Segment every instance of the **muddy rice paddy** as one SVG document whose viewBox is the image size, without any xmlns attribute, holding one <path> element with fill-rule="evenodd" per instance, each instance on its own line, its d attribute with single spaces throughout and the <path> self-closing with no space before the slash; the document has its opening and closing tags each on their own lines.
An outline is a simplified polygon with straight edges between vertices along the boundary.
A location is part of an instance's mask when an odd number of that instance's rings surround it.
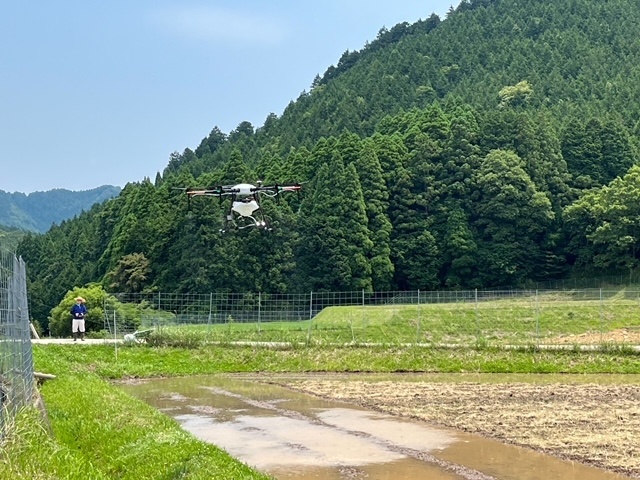
<svg viewBox="0 0 640 480">
<path fill-rule="evenodd" d="M 376 381 L 318 377 L 314 379 L 271 380 L 276 383 L 323 398 L 343 401 L 399 416 L 421 419 L 433 424 L 454 428 L 528 448 L 564 459 L 571 460 L 640 479 L 640 384 L 632 384 L 539 383 L 519 382 L 497 383 L 459 381 L 413 382 L 386 380 Z"/>
</svg>

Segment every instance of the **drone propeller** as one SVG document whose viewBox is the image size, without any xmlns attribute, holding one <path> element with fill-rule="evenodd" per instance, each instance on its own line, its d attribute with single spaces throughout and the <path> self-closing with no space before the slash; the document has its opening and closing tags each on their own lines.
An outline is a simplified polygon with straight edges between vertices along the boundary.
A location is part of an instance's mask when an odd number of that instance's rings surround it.
<svg viewBox="0 0 640 480">
<path fill-rule="evenodd" d="M 302 188 L 302 185 L 299 183 L 284 185 L 280 186 L 276 185 L 276 188 L 278 188 L 280 193 L 281 192 L 296 192 L 298 195 L 298 199 Z M 277 200 L 279 201 L 279 196 L 278 194 Z"/>
</svg>

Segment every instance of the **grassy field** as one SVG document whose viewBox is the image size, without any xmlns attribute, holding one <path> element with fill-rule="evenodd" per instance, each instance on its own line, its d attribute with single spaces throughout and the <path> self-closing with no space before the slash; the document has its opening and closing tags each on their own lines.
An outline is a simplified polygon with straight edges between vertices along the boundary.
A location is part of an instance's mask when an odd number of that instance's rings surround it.
<svg viewBox="0 0 640 480">
<path fill-rule="evenodd" d="M 596 373 L 640 373 L 640 354 L 623 347 L 614 347 L 592 352 L 538 350 L 534 349 L 508 350 L 495 348 L 463 349 L 427 348 L 411 346 L 403 347 L 375 347 L 353 346 L 329 348 L 320 346 L 275 348 L 260 346 L 201 345 L 190 347 L 150 347 L 146 345 L 137 345 L 115 349 L 113 345 L 101 345 L 97 346 L 76 344 L 58 345 L 34 345 L 35 364 L 38 370 L 63 376 L 94 375 L 102 379 L 144 378 L 152 377 L 241 372 L 441 372 L 518 373 L 566 373 L 573 374 Z M 46 382 L 43 395 L 46 391 L 57 382 Z"/>
<path fill-rule="evenodd" d="M 609 333 L 624 330 L 640 333 L 640 300 L 621 291 L 606 299 L 577 299 L 569 294 L 555 293 L 523 299 L 507 299 L 487 300 L 475 303 L 437 303 L 405 305 L 326 307 L 313 319 L 294 322 L 238 322 L 231 319 L 225 323 L 182 325 L 163 324 L 158 330 L 164 337 L 181 336 L 187 340 L 190 328 L 195 338 L 215 342 L 252 341 L 286 342 L 321 345 L 350 343 L 395 345 L 417 343 L 421 344 L 471 346 L 540 345 L 570 342 L 572 337 L 587 334 L 603 334 L 602 343 L 625 343 L 624 337 L 608 337 Z"/>
</svg>

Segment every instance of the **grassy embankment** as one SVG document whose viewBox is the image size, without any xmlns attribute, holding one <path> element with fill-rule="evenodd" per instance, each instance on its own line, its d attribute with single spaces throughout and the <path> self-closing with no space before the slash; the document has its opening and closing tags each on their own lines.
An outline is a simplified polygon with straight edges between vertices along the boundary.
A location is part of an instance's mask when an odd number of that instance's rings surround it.
<svg viewBox="0 0 640 480">
<path fill-rule="evenodd" d="M 177 423 L 119 390 L 109 380 L 134 377 L 174 376 L 232 372 L 400 372 L 601 373 L 640 373 L 640 356 L 624 346 L 603 345 L 602 350 L 592 352 L 539 350 L 529 345 L 520 350 L 505 350 L 491 347 L 454 349 L 393 346 L 367 347 L 361 346 L 328 347 L 338 332 L 354 333 L 354 312 L 343 311 L 339 315 L 331 311 L 332 328 L 319 328 L 315 335 L 327 335 L 323 346 L 272 348 L 255 346 L 211 345 L 210 329 L 163 329 L 154 341 L 173 347 L 140 345 L 125 347 L 81 345 L 35 345 L 34 356 L 37 370 L 58 375 L 57 379 L 46 383 L 41 389 L 55 436 L 48 436 L 34 412 L 29 410 L 21 415 L 3 445 L 0 466 L 0 478 L 97 478 L 167 478 L 216 478 L 233 479 L 266 478 L 236 461 L 215 447 L 198 441 L 180 429 Z M 375 326 L 375 316 L 367 320 L 366 329 L 382 333 L 369 337 L 374 341 L 384 340 L 395 327 L 391 324 Z M 592 327 L 567 322 L 565 315 L 557 323 L 558 334 Z M 247 325 L 233 324 L 224 328 L 248 329 Z M 429 317 L 422 310 L 421 319 L 427 326 Z M 437 319 L 448 314 L 440 310 L 432 316 Z M 402 318 L 401 308 L 394 313 Z"/>
<path fill-rule="evenodd" d="M 0 478 L 13 479 L 188 479 L 263 479 L 269 478 L 252 470 L 216 447 L 198 440 L 180 428 L 176 422 L 143 403 L 122 392 L 96 375 L 72 367 L 72 372 L 64 373 L 42 389 L 54 435 L 49 435 L 35 409 L 24 409 L 9 430 L 9 434 L 2 446 L 0 457 Z"/>
<path fill-rule="evenodd" d="M 293 322 L 238 322 L 229 316 L 221 323 L 194 325 L 174 325 L 158 322 L 163 333 L 187 339 L 190 331 L 195 339 L 221 342 L 242 341 L 261 341 L 288 342 L 319 345 L 353 343 L 380 343 L 388 345 L 419 343 L 432 345 L 487 346 L 533 346 L 558 343 L 570 343 L 574 337 L 586 333 L 603 335 L 601 343 L 607 343 L 607 333 L 622 329 L 640 330 L 640 301 L 636 293 L 622 290 L 604 299 L 580 298 L 575 294 L 559 292 L 525 298 L 485 300 L 478 302 L 429 303 L 406 305 L 327 307 L 312 319 Z"/>
</svg>

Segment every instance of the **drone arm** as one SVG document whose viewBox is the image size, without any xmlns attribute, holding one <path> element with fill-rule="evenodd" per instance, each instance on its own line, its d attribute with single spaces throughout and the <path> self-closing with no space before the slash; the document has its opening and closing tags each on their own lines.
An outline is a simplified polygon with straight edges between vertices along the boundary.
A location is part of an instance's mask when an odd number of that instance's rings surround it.
<svg viewBox="0 0 640 480">
<path fill-rule="evenodd" d="M 213 196 L 220 197 L 230 195 L 234 195 L 240 192 L 239 188 L 228 186 L 218 186 L 216 187 L 194 188 L 189 188 L 185 189 L 188 197 L 203 196 Z"/>
<path fill-rule="evenodd" d="M 301 184 L 287 185 L 280 185 L 276 184 L 272 186 L 262 186 L 256 187 L 252 190 L 272 197 L 277 195 L 283 192 L 292 192 L 301 190 Z"/>
</svg>

